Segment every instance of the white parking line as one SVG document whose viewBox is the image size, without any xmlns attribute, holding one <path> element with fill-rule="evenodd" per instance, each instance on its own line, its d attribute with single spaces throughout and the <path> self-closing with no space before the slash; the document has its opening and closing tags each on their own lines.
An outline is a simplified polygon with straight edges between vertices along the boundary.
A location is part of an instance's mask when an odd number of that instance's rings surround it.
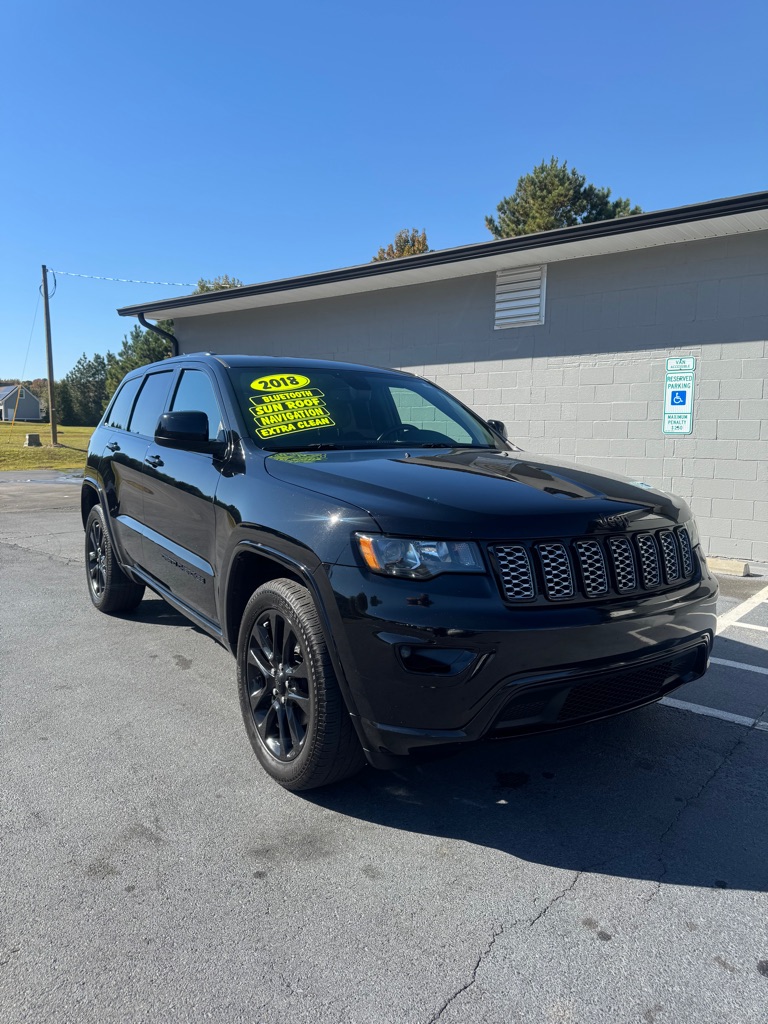
<svg viewBox="0 0 768 1024">
<path fill-rule="evenodd" d="M 752 729 L 768 732 L 768 722 L 736 714 L 715 708 L 678 700 L 671 697 L 664 697 L 659 703 L 668 707 L 725 721 Z M 740 621 L 748 614 L 768 599 L 768 585 L 751 597 L 742 602 L 720 617 L 718 621 L 717 631 L 719 635 L 732 626 L 768 632 L 768 626 L 756 626 Z M 748 664 L 727 659 L 712 657 L 710 660 L 712 664 L 768 676 L 768 668 Z"/>
<path fill-rule="evenodd" d="M 738 715 L 718 709 L 691 703 L 680 701 L 670 697 L 664 697 L 659 703 L 666 706 L 722 720 L 750 728 L 756 728 L 768 732 L 768 724 L 759 720 Z"/>
<path fill-rule="evenodd" d="M 751 597 L 741 603 L 719 618 L 718 623 L 717 632 L 721 633 L 731 625 L 741 619 L 751 611 L 759 606 L 763 601 L 768 600 L 768 586 L 766 586 Z"/>
<path fill-rule="evenodd" d="M 752 672 L 768 676 L 768 668 L 761 667 L 729 660 L 712 657 L 710 663 Z"/>
</svg>

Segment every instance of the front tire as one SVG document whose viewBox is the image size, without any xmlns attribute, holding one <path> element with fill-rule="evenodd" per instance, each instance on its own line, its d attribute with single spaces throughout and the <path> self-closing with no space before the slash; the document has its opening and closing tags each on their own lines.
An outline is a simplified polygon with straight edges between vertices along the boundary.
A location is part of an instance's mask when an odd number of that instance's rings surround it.
<svg viewBox="0 0 768 1024">
<path fill-rule="evenodd" d="M 145 587 L 130 580 L 121 569 L 114 552 L 107 529 L 104 514 L 100 505 L 96 505 L 90 510 L 85 529 L 85 562 L 89 593 L 92 602 L 99 611 L 109 614 L 132 610 L 139 604 L 144 595 Z"/>
<path fill-rule="evenodd" d="M 332 784 L 356 773 L 366 763 L 335 676 L 315 605 L 307 589 L 288 579 L 277 579 L 262 586 L 252 595 L 244 612 L 239 635 L 237 659 L 239 696 L 246 731 L 260 764 L 272 778 L 289 791 L 300 791 Z"/>
</svg>

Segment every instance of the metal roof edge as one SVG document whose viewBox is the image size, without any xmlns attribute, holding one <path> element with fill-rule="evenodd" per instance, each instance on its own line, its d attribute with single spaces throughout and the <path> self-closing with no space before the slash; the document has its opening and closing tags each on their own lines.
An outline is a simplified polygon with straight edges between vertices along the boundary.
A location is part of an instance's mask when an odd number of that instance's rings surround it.
<svg viewBox="0 0 768 1024">
<path fill-rule="evenodd" d="M 448 265 L 494 255 L 544 248 L 555 245 L 630 233 L 768 209 L 768 190 L 683 206 L 520 236 L 465 245 L 387 261 L 375 262 L 228 289 L 176 297 L 123 307 L 116 310 L 120 316 L 152 315 L 153 310 L 163 312 L 237 298 L 243 298 L 398 273 L 408 270 Z"/>
</svg>

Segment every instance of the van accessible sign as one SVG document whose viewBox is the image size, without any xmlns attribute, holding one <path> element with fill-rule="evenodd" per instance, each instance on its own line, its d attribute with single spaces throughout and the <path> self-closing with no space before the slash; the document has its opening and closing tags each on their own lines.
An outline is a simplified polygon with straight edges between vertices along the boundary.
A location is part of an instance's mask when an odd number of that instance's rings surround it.
<svg viewBox="0 0 768 1024">
<path fill-rule="evenodd" d="M 663 434 L 692 434 L 693 426 L 693 412 L 695 357 L 671 357 L 666 360 L 665 389 L 665 400 L 663 416 Z"/>
</svg>

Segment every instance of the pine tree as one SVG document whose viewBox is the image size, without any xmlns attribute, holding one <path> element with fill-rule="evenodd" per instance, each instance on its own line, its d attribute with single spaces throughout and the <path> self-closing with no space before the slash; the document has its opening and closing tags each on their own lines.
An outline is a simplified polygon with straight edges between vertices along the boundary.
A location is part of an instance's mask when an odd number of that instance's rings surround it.
<svg viewBox="0 0 768 1024">
<path fill-rule="evenodd" d="M 530 173 L 519 177 L 514 195 L 503 198 L 497 207 L 498 220 L 488 215 L 485 219 L 486 228 L 498 239 L 639 214 L 643 212 L 639 206 L 632 206 L 629 199 L 619 198 L 611 201 L 611 188 L 600 188 L 586 182 L 586 177 L 573 168 L 569 170 L 566 160 L 562 164 L 553 156 L 548 163 L 544 161 Z"/>
<path fill-rule="evenodd" d="M 372 262 L 385 261 L 429 252 L 426 231 L 419 232 L 415 227 L 411 229 L 403 229 L 396 234 L 394 242 L 389 244 L 386 248 L 380 247 L 377 254 L 372 258 Z"/>
</svg>

